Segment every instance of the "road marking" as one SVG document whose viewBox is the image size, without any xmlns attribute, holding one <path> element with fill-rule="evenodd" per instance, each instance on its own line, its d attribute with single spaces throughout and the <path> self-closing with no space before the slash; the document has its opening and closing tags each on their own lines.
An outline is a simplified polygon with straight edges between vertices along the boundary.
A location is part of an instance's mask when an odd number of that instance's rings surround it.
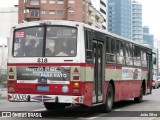
<svg viewBox="0 0 160 120">
<path fill-rule="evenodd" d="M 42 111 L 46 110 L 44 107 L 43 109 L 39 109 L 33 110 L 31 111 Z"/>
<path fill-rule="evenodd" d="M 99 117 L 92 117 L 88 118 L 82 118 L 85 119 L 92 120 L 97 118 Z"/>
<path fill-rule="evenodd" d="M 121 111 L 121 109 L 115 109 L 112 111 Z"/>
</svg>

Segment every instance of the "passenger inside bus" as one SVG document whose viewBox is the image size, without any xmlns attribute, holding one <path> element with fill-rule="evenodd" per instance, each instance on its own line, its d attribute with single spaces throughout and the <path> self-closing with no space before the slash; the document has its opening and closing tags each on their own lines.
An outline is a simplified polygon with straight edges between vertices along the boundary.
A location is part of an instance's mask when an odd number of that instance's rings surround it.
<svg viewBox="0 0 160 120">
<path fill-rule="evenodd" d="M 37 40 L 31 39 L 29 43 L 25 48 L 25 55 L 28 56 L 36 56 L 37 55 L 36 52 L 37 52 L 36 49 L 36 45 L 35 47 L 36 43 L 36 41 Z"/>
<path fill-rule="evenodd" d="M 46 39 L 46 45 L 45 56 L 54 56 L 54 50 L 55 44 L 55 40 L 52 40 Z"/>
<path fill-rule="evenodd" d="M 17 55 L 15 56 L 24 56 L 25 54 L 24 47 L 25 49 L 25 40 L 23 38 L 20 42 L 20 48 L 17 49 Z"/>
<path fill-rule="evenodd" d="M 55 56 L 68 56 L 68 54 L 66 54 L 66 47 L 65 47 L 63 42 L 61 41 L 63 40 L 57 40 L 55 46 L 55 51 L 54 52 Z"/>
</svg>

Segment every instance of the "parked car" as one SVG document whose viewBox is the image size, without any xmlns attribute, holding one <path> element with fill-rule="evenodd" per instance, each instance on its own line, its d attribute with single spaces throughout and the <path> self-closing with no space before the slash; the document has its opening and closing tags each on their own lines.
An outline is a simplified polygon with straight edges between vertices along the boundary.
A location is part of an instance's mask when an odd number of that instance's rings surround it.
<svg viewBox="0 0 160 120">
<path fill-rule="evenodd" d="M 157 76 L 158 85 L 160 88 L 160 76 Z"/>
<path fill-rule="evenodd" d="M 156 78 L 152 80 L 152 85 L 153 89 L 158 89 L 159 87 L 159 83 L 157 79 Z"/>
</svg>

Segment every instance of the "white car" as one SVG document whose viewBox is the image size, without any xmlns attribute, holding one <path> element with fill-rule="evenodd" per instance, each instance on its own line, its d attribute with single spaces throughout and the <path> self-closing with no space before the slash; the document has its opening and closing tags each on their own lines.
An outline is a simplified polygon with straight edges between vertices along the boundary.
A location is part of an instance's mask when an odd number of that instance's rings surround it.
<svg viewBox="0 0 160 120">
<path fill-rule="evenodd" d="M 157 76 L 158 85 L 160 88 L 160 76 Z"/>
<path fill-rule="evenodd" d="M 0 100 L 2 98 L 1 87 L 0 89 Z"/>
</svg>

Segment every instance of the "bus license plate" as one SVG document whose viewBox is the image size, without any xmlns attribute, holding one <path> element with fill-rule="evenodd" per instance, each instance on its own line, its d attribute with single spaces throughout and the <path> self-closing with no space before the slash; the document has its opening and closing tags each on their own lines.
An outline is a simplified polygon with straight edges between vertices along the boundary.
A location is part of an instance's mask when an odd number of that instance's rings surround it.
<svg viewBox="0 0 160 120">
<path fill-rule="evenodd" d="M 37 90 L 40 91 L 49 91 L 49 86 L 37 86 Z"/>
</svg>

